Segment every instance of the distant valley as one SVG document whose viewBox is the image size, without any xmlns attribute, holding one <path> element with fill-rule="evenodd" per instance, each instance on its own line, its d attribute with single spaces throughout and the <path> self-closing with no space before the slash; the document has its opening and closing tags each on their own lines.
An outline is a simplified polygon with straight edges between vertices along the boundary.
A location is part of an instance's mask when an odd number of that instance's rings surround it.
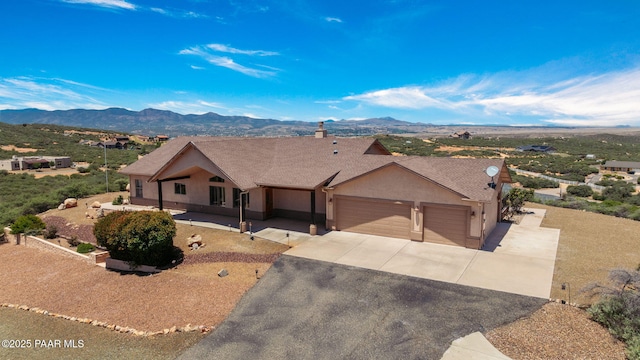
<svg viewBox="0 0 640 360">
<path fill-rule="evenodd" d="M 123 133 L 150 136 L 161 134 L 173 137 L 186 135 L 235 136 L 300 136 L 313 134 L 317 126 L 317 122 L 298 121 L 284 121 L 272 119 L 260 119 L 243 116 L 225 116 L 210 112 L 202 115 L 184 115 L 165 110 L 149 109 L 135 111 L 119 108 L 110 108 L 102 110 L 90 110 L 82 109 L 47 111 L 38 109 L 0 110 L 0 122 L 11 124 L 51 124 L 105 130 Z M 324 125 L 330 134 L 338 136 L 367 136 L 379 134 L 408 134 L 419 137 L 447 137 L 457 132 L 461 133 L 467 131 L 473 136 L 499 136 L 522 137 L 569 136 L 607 133 L 625 135 L 640 135 L 640 128 L 590 128 L 530 126 L 490 125 L 437 125 L 426 123 L 412 123 L 388 117 L 361 120 L 326 120 Z"/>
</svg>

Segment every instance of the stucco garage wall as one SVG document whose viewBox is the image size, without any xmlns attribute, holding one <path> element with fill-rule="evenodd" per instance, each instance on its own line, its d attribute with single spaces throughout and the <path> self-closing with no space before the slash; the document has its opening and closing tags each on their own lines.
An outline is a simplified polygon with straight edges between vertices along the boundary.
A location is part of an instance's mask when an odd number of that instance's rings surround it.
<svg viewBox="0 0 640 360">
<path fill-rule="evenodd" d="M 394 200 L 411 200 L 417 205 L 424 202 L 463 205 L 470 206 L 469 202 L 465 202 L 461 201 L 461 196 L 408 171 L 392 165 L 376 171 L 349 182 L 339 185 L 335 189 L 333 194 Z"/>
</svg>

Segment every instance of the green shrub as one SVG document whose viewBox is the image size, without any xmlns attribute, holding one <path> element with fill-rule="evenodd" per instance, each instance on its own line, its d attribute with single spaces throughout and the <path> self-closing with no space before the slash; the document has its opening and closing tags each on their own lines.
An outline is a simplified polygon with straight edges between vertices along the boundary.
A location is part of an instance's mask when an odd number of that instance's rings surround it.
<svg viewBox="0 0 640 360">
<path fill-rule="evenodd" d="M 173 238 L 176 234 L 176 225 L 170 214 L 162 211 L 138 211 L 134 212 L 116 211 L 109 214 L 98 221 L 94 227 L 94 234 L 100 246 L 104 246 L 109 252 L 112 258 L 132 262 L 138 265 L 167 265 L 174 254 L 173 247 Z"/>
<path fill-rule="evenodd" d="M 84 167 L 79 167 L 78 166 L 77 171 L 82 174 L 86 173 L 89 173 L 90 171 L 90 170 Z"/>
<path fill-rule="evenodd" d="M 588 197 L 592 195 L 593 195 L 593 189 L 587 185 L 571 185 L 567 187 L 567 193 L 575 196 L 584 197 Z"/>
<path fill-rule="evenodd" d="M 77 252 L 83 254 L 88 253 L 94 250 L 95 250 L 95 246 L 89 243 L 79 243 L 81 244 L 77 245 Z"/>
<path fill-rule="evenodd" d="M 112 202 L 112 205 L 122 205 L 123 203 L 123 199 L 122 195 L 119 195 L 119 196 L 115 198 Z"/>
<path fill-rule="evenodd" d="M 119 191 L 125 191 L 128 184 L 128 180 L 126 179 L 118 179 L 114 182 L 117 187 L 118 187 Z"/>
<path fill-rule="evenodd" d="M 55 239 L 57 236 L 58 229 L 57 228 L 55 225 L 48 225 L 43 233 L 45 239 Z"/>
<path fill-rule="evenodd" d="M 17 218 L 15 222 L 11 226 L 11 233 L 14 234 L 24 233 L 29 234 L 35 234 L 39 233 L 46 228 L 46 224 L 38 217 L 32 214 L 24 215 Z"/>
<path fill-rule="evenodd" d="M 534 192 L 532 189 L 512 188 L 509 192 L 506 197 L 506 202 L 509 207 L 508 215 L 512 216 L 521 212 L 522 207 L 523 207 L 525 202 L 532 200 L 534 196 Z"/>
<path fill-rule="evenodd" d="M 68 244 L 73 247 L 75 247 L 82 243 L 79 241 L 77 236 L 74 235 L 67 239 Z"/>
</svg>

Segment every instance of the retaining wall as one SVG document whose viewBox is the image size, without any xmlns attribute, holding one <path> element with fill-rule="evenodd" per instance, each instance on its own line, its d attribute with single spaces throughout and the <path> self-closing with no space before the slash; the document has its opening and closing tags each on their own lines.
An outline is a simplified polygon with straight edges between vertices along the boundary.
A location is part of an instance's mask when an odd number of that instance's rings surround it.
<svg viewBox="0 0 640 360">
<path fill-rule="evenodd" d="M 34 236 L 27 236 L 23 234 L 11 234 L 11 228 L 4 228 L 5 239 L 11 244 L 24 246 L 32 248 L 36 248 L 57 253 L 61 255 L 83 260 L 89 264 L 94 265 L 105 262 L 105 260 L 108 256 L 108 252 L 99 250 L 86 254 L 82 254 L 62 246 Z"/>
</svg>

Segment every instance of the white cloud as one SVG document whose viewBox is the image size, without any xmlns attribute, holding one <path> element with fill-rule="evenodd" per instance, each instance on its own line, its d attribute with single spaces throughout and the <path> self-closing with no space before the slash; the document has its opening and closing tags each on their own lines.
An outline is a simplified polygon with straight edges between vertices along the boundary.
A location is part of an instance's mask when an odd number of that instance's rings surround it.
<svg viewBox="0 0 640 360">
<path fill-rule="evenodd" d="M 339 18 L 333 17 L 325 17 L 325 21 L 330 22 L 335 22 L 340 23 L 344 22 Z"/>
<path fill-rule="evenodd" d="M 346 96 L 343 100 L 351 100 L 358 101 L 378 106 L 395 108 L 418 109 L 429 107 L 450 107 L 442 101 L 427 95 L 428 89 L 420 87 L 410 86 L 412 87 L 404 87 L 373 91 L 359 95 Z"/>
<path fill-rule="evenodd" d="M 65 79 L 53 78 L 16 77 L 14 78 L 0 78 L 0 103 L 4 103 L 3 107 L 16 109 L 25 108 L 37 108 L 47 110 L 81 108 L 96 109 L 108 107 L 104 102 L 96 99 L 95 95 L 103 95 L 110 91 L 102 88 Z"/>
<path fill-rule="evenodd" d="M 117 8 L 129 10 L 136 10 L 137 6 L 133 4 L 123 0 L 62 0 L 63 2 L 77 4 L 87 4 L 94 5 L 102 7 L 111 8 Z"/>
<path fill-rule="evenodd" d="M 258 50 L 244 50 L 231 47 L 221 44 L 209 44 L 205 46 L 212 50 L 219 52 L 229 53 L 234 54 L 238 54 L 254 56 L 276 56 L 280 54 L 272 51 Z"/>
<path fill-rule="evenodd" d="M 543 67 L 522 72 L 506 72 L 483 76 L 465 75 L 431 86 L 411 86 L 385 89 L 344 97 L 343 100 L 355 101 L 361 104 L 408 110 L 437 109 L 451 112 L 455 114 L 469 114 L 489 118 L 528 118 L 557 125 L 578 126 L 608 126 L 640 124 L 640 67 L 613 72 L 560 78 L 556 78 Z"/>
<path fill-rule="evenodd" d="M 261 65 L 254 65 L 256 66 L 271 69 L 269 70 L 264 70 L 242 65 L 236 62 L 231 58 L 227 56 L 221 56 L 213 53 L 208 50 L 213 49 L 210 44 L 205 47 L 197 46 L 181 50 L 178 54 L 185 55 L 193 55 L 201 58 L 213 65 L 230 69 L 252 77 L 261 78 L 266 78 L 275 76 L 277 73 L 276 69 Z M 262 53 L 269 53 L 260 50 L 254 51 L 241 50 L 231 48 L 221 45 L 220 49 L 224 49 L 224 51 L 218 50 L 226 53 L 239 54 L 245 54 L 263 56 L 267 56 Z"/>
<path fill-rule="evenodd" d="M 157 109 L 162 110 L 167 110 L 182 114 L 205 114 L 205 113 L 223 110 L 227 110 L 227 108 L 221 104 L 213 102 L 198 100 L 192 102 L 174 101 L 171 100 L 158 103 L 151 103 L 146 106 Z"/>
<path fill-rule="evenodd" d="M 190 67 L 195 70 L 204 70 L 205 68 L 203 67 L 192 65 Z"/>
</svg>

